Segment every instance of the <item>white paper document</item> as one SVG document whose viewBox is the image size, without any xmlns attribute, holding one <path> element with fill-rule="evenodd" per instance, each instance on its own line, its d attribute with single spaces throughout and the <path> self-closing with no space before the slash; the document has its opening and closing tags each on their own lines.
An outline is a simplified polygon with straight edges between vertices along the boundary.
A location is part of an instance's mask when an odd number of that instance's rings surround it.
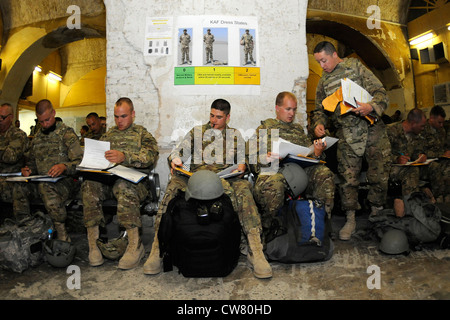
<svg viewBox="0 0 450 320">
<path fill-rule="evenodd" d="M 65 176 L 52 177 L 48 175 L 32 175 L 27 177 L 23 176 L 8 177 L 5 181 L 14 182 L 26 182 L 30 181 L 39 182 L 56 182 L 65 177 Z"/>
<path fill-rule="evenodd" d="M 308 156 L 311 152 L 310 148 L 308 147 L 301 146 L 290 142 L 279 137 L 278 142 L 278 152 L 277 152 L 282 159 L 286 157 L 289 154 L 295 155 Z M 272 151 L 276 152 L 277 148 L 274 148 L 276 143 L 274 140 Z"/>
<path fill-rule="evenodd" d="M 231 166 L 217 173 L 219 177 L 224 179 L 233 177 L 241 175 L 244 172 L 238 171 L 237 172 L 238 167 L 237 163 L 236 165 Z"/>
<path fill-rule="evenodd" d="M 137 183 L 147 176 L 147 174 L 139 171 L 135 169 L 127 167 L 120 165 L 118 165 L 114 167 L 109 169 L 108 172 L 112 173 L 120 177 L 135 183 Z"/>
<path fill-rule="evenodd" d="M 105 152 L 110 150 L 110 141 L 102 141 L 86 138 L 85 139 L 85 144 L 83 158 L 79 166 L 83 168 L 100 169 L 105 169 L 110 168 L 115 165 L 108 161 L 105 157 Z"/>
<path fill-rule="evenodd" d="M 326 142 L 326 150 L 335 144 L 339 139 L 333 137 L 327 136 L 323 138 L 322 137 L 322 141 Z M 314 144 L 313 144 L 308 148 L 310 149 L 310 153 L 313 153 L 314 151 Z"/>
<path fill-rule="evenodd" d="M 372 96 L 363 88 L 353 81 L 347 78 L 343 78 L 345 79 L 341 79 L 341 83 L 343 99 L 346 103 L 351 105 L 356 108 L 359 107 L 355 100 L 366 103 L 372 101 Z"/>
</svg>

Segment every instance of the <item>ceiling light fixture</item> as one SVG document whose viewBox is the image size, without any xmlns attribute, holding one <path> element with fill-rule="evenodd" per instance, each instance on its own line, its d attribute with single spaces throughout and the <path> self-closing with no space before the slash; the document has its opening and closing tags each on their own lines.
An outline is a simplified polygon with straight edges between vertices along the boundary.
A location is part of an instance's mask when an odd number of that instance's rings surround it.
<svg viewBox="0 0 450 320">
<path fill-rule="evenodd" d="M 423 42 L 427 40 L 429 40 L 434 37 L 434 36 L 433 32 L 429 31 L 425 33 L 410 40 L 410 45 L 415 45 L 419 43 Z"/>
<path fill-rule="evenodd" d="M 50 72 L 46 75 L 50 78 L 57 81 L 61 81 L 62 79 L 63 78 L 59 75 L 51 71 L 48 71 Z"/>
<path fill-rule="evenodd" d="M 42 70 L 42 69 L 38 64 L 34 69 L 34 71 L 39 72 L 43 71 Z"/>
</svg>

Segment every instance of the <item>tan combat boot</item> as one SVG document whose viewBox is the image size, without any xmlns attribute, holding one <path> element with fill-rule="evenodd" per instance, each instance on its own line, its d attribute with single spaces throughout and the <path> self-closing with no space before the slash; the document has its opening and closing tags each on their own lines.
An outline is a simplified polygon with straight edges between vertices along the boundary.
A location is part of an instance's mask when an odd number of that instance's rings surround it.
<svg viewBox="0 0 450 320">
<path fill-rule="evenodd" d="M 87 230 L 87 235 L 89 250 L 89 264 L 92 266 L 99 266 L 103 264 L 104 262 L 103 256 L 100 250 L 97 245 L 97 240 L 99 237 L 99 228 L 98 226 L 94 226 L 92 227 L 88 227 Z"/>
<path fill-rule="evenodd" d="M 64 223 L 59 222 L 55 222 L 54 224 L 57 234 L 57 240 L 65 241 L 67 242 L 71 242 L 71 240 L 66 230 L 65 225 Z"/>
<path fill-rule="evenodd" d="M 139 230 L 138 226 L 130 229 L 126 229 L 128 237 L 128 245 L 124 254 L 119 261 L 118 268 L 126 270 L 134 268 L 138 265 L 145 253 L 144 247 L 140 239 L 139 234 Z"/>
<path fill-rule="evenodd" d="M 263 246 L 261 242 L 260 232 L 255 228 L 251 228 L 247 236 L 249 245 L 247 257 L 247 265 L 253 269 L 253 273 L 256 278 L 268 278 L 272 277 L 272 269 L 270 265 L 267 261 L 262 250 Z"/>
<path fill-rule="evenodd" d="M 150 254 L 147 260 L 144 265 L 143 270 L 144 268 L 144 274 L 154 275 L 159 273 L 161 272 L 162 258 L 160 258 L 159 242 L 158 239 L 157 234 L 156 232 L 153 242 Z"/>
<path fill-rule="evenodd" d="M 348 240 L 352 237 L 351 236 L 355 231 L 356 226 L 355 215 L 355 211 L 353 210 L 348 210 L 346 214 L 346 222 L 342 229 L 339 232 L 339 239 L 342 240 Z"/>
</svg>

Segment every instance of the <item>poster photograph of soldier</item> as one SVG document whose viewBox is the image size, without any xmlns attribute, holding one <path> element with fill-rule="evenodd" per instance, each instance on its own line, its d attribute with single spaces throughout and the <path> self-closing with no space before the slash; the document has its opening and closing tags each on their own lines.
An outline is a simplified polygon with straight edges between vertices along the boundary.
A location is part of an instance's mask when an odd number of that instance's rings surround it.
<svg viewBox="0 0 450 320">
<path fill-rule="evenodd" d="M 203 36 L 203 65 L 228 65 L 228 28 L 203 28 L 204 35 Z"/>
<path fill-rule="evenodd" d="M 192 33 L 192 28 L 179 28 L 178 31 L 178 48 L 179 56 L 178 54 L 179 59 L 178 64 L 181 65 L 188 64 L 192 64 L 192 42 L 191 44 L 193 34 Z"/>
<path fill-rule="evenodd" d="M 256 65 L 256 59 L 253 57 L 256 57 L 255 48 L 255 29 L 240 29 L 239 33 L 240 37 L 240 59 L 241 63 L 243 66 L 248 65 Z"/>
</svg>

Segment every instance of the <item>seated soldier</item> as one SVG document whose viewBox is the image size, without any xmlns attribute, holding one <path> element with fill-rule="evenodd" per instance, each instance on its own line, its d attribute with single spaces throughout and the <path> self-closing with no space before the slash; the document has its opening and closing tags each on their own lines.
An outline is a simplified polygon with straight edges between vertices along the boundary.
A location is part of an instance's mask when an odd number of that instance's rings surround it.
<svg viewBox="0 0 450 320">
<path fill-rule="evenodd" d="M 158 211 L 155 226 L 155 236 L 150 255 L 144 266 L 144 274 L 158 274 L 161 270 L 161 260 L 157 233 L 161 217 L 166 211 L 168 203 L 175 197 L 179 190 L 187 186 L 188 177 L 174 173 L 175 169 L 183 166 L 183 160 L 192 159 L 190 166 L 191 173 L 204 169 L 210 170 L 216 173 L 230 167 L 234 164 L 238 164 L 238 172 L 246 172 L 246 148 L 245 143 L 239 131 L 228 126 L 227 122 L 230 118 L 230 103 L 223 99 L 217 99 L 212 103 L 210 111 L 210 120 L 207 124 L 191 129 L 180 144 L 174 149 L 168 159 L 172 175 Z M 242 179 L 243 173 L 239 178 L 221 179 L 225 192 L 232 201 L 233 206 L 239 217 L 243 231 L 247 238 L 249 246 L 249 252 L 247 256 L 247 260 L 257 278 L 268 278 L 272 276 L 272 270 L 263 253 L 260 234 L 262 230 L 258 211 L 252 195 L 250 181 Z M 199 140 L 204 143 L 197 150 L 194 142 Z M 202 156 L 206 154 L 215 153 L 211 158 Z"/>
<path fill-rule="evenodd" d="M 140 214 L 140 205 L 148 196 L 147 180 L 142 180 L 138 183 L 134 183 L 119 177 L 112 185 L 86 179 L 81 185 L 84 220 L 87 231 L 87 235 L 89 247 L 89 262 L 91 266 L 98 266 L 104 263 L 102 254 L 96 243 L 99 236 L 99 225 L 104 224 L 102 201 L 113 197 L 117 199 L 117 215 L 119 224 L 126 228 L 128 239 L 128 244 L 125 252 L 119 261 L 118 268 L 123 269 L 131 269 L 137 266 L 145 253 L 143 245 L 139 235 L 139 229 L 142 225 Z M 115 126 L 108 130 L 99 140 L 111 142 L 111 150 L 105 151 L 105 158 L 112 163 L 143 170 L 149 170 L 155 165 L 159 153 L 157 143 L 153 136 L 143 126 L 134 124 L 135 111 L 132 101 L 128 98 L 119 98 L 115 104 L 114 110 Z"/>
<path fill-rule="evenodd" d="M 275 161 L 282 161 L 277 154 L 273 154 L 271 150 L 272 146 L 272 140 L 275 133 L 281 138 L 297 145 L 308 147 L 313 143 L 315 148 L 312 157 L 318 159 L 322 159 L 326 144 L 320 139 L 312 141 L 307 137 L 304 130 L 300 124 L 293 122 L 297 109 L 297 98 L 290 92 L 282 92 L 277 95 L 275 108 L 276 114 L 276 119 L 267 119 L 261 122 L 262 124 L 256 129 L 256 133 L 258 140 L 259 150 L 262 150 L 261 144 L 267 144 L 264 150 L 268 151 L 266 164 L 262 163 L 259 157 L 257 165 L 251 165 L 252 170 L 257 176 L 254 188 L 254 195 L 255 199 L 262 211 L 262 225 L 265 232 L 269 231 L 273 219 L 285 202 L 288 185 L 284 176 L 278 170 L 278 168 L 272 168 Z M 305 192 L 308 197 L 318 200 L 322 203 L 328 216 L 330 215 L 333 208 L 335 187 L 334 182 L 334 175 L 329 168 L 321 164 L 317 164 L 304 168 L 308 177 L 308 185 Z M 261 136 L 262 132 L 267 134 L 267 143 Z M 265 173 L 265 168 L 269 169 Z"/>
</svg>

